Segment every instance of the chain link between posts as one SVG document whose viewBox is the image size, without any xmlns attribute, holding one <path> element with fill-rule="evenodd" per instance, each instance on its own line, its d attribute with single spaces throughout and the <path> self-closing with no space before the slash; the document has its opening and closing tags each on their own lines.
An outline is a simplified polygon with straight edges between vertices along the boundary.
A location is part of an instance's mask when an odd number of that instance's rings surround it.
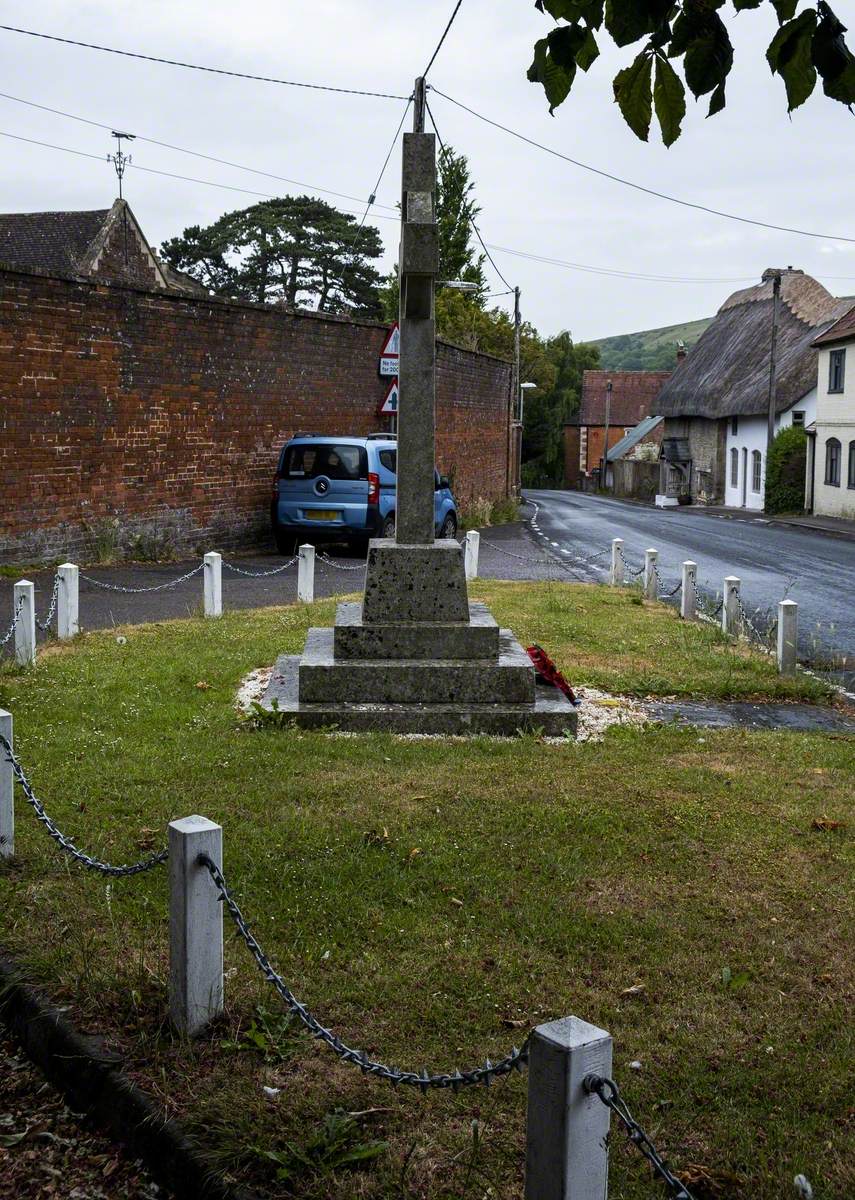
<svg viewBox="0 0 855 1200">
<path fill-rule="evenodd" d="M 272 570 L 258 572 L 248 571 L 224 560 L 222 563 L 223 567 L 239 575 L 250 578 L 264 578 L 277 575 L 290 568 L 297 560 L 299 556 L 295 555 L 284 564 Z"/>
<path fill-rule="evenodd" d="M 140 588 L 128 587 L 114 584 L 81 574 L 80 579 L 103 589 L 124 594 L 137 594 L 157 592 L 175 587 L 191 578 L 204 570 L 204 562 L 186 573 L 176 578 L 154 586 Z"/>
<path fill-rule="evenodd" d="M 354 565 L 340 563 L 322 551 L 316 551 L 317 558 L 336 569 L 346 571 L 361 571 L 366 569 L 366 563 L 362 562 Z"/>
<path fill-rule="evenodd" d="M 131 876 L 145 872 L 165 862 L 168 856 L 168 848 L 134 864 L 124 865 L 113 865 L 104 863 L 80 850 L 69 838 L 62 833 L 46 812 L 41 802 L 36 796 L 9 742 L 4 735 L 0 734 L 0 747 L 4 752 L 23 791 L 26 799 L 33 809 L 38 820 L 46 829 L 49 835 L 55 840 L 62 850 L 86 867 L 102 874 L 114 877 Z"/>
<path fill-rule="evenodd" d="M 240 937 L 246 945 L 260 970 L 291 1012 L 313 1037 L 327 1045 L 341 1060 L 355 1066 L 365 1074 L 385 1080 L 396 1086 L 401 1084 L 420 1088 L 424 1093 L 429 1089 L 450 1089 L 456 1092 L 461 1087 L 480 1084 L 489 1085 L 492 1080 L 523 1068 L 528 1060 L 528 1038 L 521 1048 L 513 1048 L 511 1054 L 495 1063 L 486 1060 L 485 1065 L 462 1072 L 431 1074 L 425 1069 L 420 1072 L 401 1070 L 370 1059 L 366 1053 L 349 1047 L 335 1034 L 318 1020 L 305 1005 L 298 1001 L 282 978 L 275 970 L 253 935 L 219 868 L 207 855 L 201 854 L 197 861 L 208 870 Z"/>
<path fill-rule="evenodd" d="M 24 605 L 24 597 L 19 599 L 13 615 L 12 621 L 6 633 L 0 641 L 0 648 L 3 648 L 11 639 L 19 622 Z"/>
<path fill-rule="evenodd" d="M 626 1131 L 631 1142 L 649 1163 L 655 1177 L 664 1183 L 672 1200 L 695 1200 L 682 1182 L 674 1176 L 648 1136 L 635 1119 L 622 1097 L 617 1084 L 611 1079 L 589 1074 L 583 1081 L 585 1090 L 598 1096 L 602 1103 L 612 1111 Z"/>
<path fill-rule="evenodd" d="M 58 572 L 54 578 L 51 599 L 48 612 L 43 622 L 36 618 L 35 622 L 38 628 L 42 631 L 47 631 L 53 620 L 56 611 L 60 578 Z"/>
</svg>

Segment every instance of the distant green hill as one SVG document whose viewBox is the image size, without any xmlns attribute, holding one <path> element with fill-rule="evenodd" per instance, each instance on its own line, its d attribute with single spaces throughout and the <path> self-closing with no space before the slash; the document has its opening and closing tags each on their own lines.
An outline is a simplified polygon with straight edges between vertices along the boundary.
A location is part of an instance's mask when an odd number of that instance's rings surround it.
<svg viewBox="0 0 855 1200">
<path fill-rule="evenodd" d="M 600 349 L 602 369 L 611 370 L 667 370 L 676 364 L 677 342 L 682 341 L 688 350 L 695 344 L 711 322 L 711 317 L 681 324 L 628 334 L 609 337 L 592 342 Z"/>
</svg>

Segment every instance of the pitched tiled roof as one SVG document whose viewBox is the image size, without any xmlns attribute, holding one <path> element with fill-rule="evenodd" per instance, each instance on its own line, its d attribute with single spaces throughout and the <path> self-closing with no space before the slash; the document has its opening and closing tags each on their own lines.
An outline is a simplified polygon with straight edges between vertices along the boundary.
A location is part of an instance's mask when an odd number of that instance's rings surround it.
<svg viewBox="0 0 855 1200">
<path fill-rule="evenodd" d="M 0 264 L 23 269 L 35 269 L 63 275 L 78 274 L 79 264 L 87 250 L 103 228 L 110 210 L 103 209 L 90 211 L 0 214 Z"/>
<path fill-rule="evenodd" d="M 832 343 L 836 341 L 855 338 L 855 307 L 853 307 L 824 333 L 814 340 L 813 345 L 818 346 Z"/>
<path fill-rule="evenodd" d="M 579 420 L 580 425 L 604 425 L 608 381 L 612 381 L 612 392 L 609 419 L 612 426 L 632 426 L 658 410 L 655 403 L 664 384 L 671 375 L 671 371 L 622 371 L 586 370 L 583 374 L 582 391 Z"/>
</svg>

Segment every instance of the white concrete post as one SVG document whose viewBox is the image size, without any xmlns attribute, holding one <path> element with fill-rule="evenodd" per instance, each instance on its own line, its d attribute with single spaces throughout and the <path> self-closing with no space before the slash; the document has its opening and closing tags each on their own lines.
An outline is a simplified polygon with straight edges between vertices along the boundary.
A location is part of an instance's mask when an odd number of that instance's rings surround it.
<svg viewBox="0 0 855 1200">
<path fill-rule="evenodd" d="M 19 604 L 23 601 L 22 607 L 15 630 L 15 657 L 19 665 L 29 665 L 36 661 L 36 638 L 34 584 L 27 580 L 21 580 L 14 585 L 13 594 L 13 613 L 17 611 Z"/>
<path fill-rule="evenodd" d="M 645 551 L 645 557 L 643 579 L 643 587 L 645 598 L 649 600 L 656 600 L 658 596 L 658 591 L 656 571 L 656 567 L 658 556 L 658 550 L 650 548 Z"/>
<path fill-rule="evenodd" d="M 722 631 L 735 637 L 739 636 L 740 628 L 739 601 L 741 580 L 735 576 L 726 576 L 723 582 L 724 587 L 722 613 Z"/>
<path fill-rule="evenodd" d="M 619 586 L 623 584 L 624 580 L 624 565 L 622 553 L 623 547 L 623 539 L 617 538 L 613 538 L 611 545 L 612 549 L 611 554 L 611 564 L 609 581 L 612 586 Z"/>
<path fill-rule="evenodd" d="M 222 827 L 203 817 L 196 815 L 170 822 L 168 830 L 170 899 L 170 963 L 169 996 L 170 1017 L 178 1031 L 192 1037 L 223 1010 L 223 907 L 216 887 L 207 868 L 198 863 L 199 855 L 205 853 L 220 869 L 222 865 Z"/>
<path fill-rule="evenodd" d="M 217 552 L 209 552 L 204 555 L 204 569 L 203 573 L 204 583 L 204 614 L 206 618 L 220 617 L 223 611 L 222 604 L 222 555 Z"/>
<path fill-rule="evenodd" d="M 696 619 L 697 599 L 696 591 L 697 585 L 697 564 L 689 559 L 682 563 L 682 580 L 680 614 L 683 619 L 692 620 Z"/>
<path fill-rule="evenodd" d="M 12 857 L 14 853 L 14 779 L 11 762 L 7 758 L 5 748 L 0 745 L 0 858 Z M 13 747 L 13 719 L 11 714 L 0 708 L 0 732 Z"/>
<path fill-rule="evenodd" d="M 311 604 L 314 600 L 315 548 L 310 544 L 305 544 L 299 547 L 298 574 L 298 582 L 297 586 L 298 596 L 298 601 Z"/>
<path fill-rule="evenodd" d="M 79 568 L 70 562 L 58 566 L 57 573 L 59 579 L 57 599 L 57 628 L 58 638 L 62 640 L 73 638 L 79 631 Z"/>
<path fill-rule="evenodd" d="M 465 536 L 465 578 L 469 581 L 478 577 L 478 568 L 480 541 L 480 536 L 479 531 L 469 530 Z"/>
<path fill-rule="evenodd" d="M 779 602 L 778 609 L 777 644 L 777 660 L 779 673 L 789 675 L 795 673 L 797 662 L 797 636 L 798 604 L 794 601 L 786 599 Z"/>
<path fill-rule="evenodd" d="M 571 1016 L 538 1027 L 532 1035 L 529 1047 L 529 1066 L 525 1200 L 605 1200 L 608 1186 L 608 1141 L 610 1111 L 595 1094 L 588 1094 L 582 1083 L 588 1074 L 611 1077 L 612 1039 L 608 1033 L 578 1018 Z"/>
</svg>

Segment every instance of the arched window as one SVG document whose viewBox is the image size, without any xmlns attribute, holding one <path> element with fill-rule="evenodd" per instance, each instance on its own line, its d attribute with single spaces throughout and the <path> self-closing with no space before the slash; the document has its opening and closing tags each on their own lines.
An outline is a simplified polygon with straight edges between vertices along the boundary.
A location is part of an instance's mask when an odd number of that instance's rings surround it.
<svg viewBox="0 0 855 1200">
<path fill-rule="evenodd" d="M 848 487 L 855 490 L 855 440 L 849 442 L 848 465 Z"/>
<path fill-rule="evenodd" d="M 731 463 L 730 482 L 732 487 L 737 487 L 739 480 L 739 457 L 737 448 L 732 448 L 730 452 Z"/>
<path fill-rule="evenodd" d="M 840 486 L 841 458 L 841 442 L 836 438 L 828 438 L 826 444 L 825 484 L 829 486 Z"/>
<path fill-rule="evenodd" d="M 761 479 L 762 459 L 760 450 L 754 450 L 752 453 L 752 491 L 759 494 L 761 490 Z"/>
</svg>

